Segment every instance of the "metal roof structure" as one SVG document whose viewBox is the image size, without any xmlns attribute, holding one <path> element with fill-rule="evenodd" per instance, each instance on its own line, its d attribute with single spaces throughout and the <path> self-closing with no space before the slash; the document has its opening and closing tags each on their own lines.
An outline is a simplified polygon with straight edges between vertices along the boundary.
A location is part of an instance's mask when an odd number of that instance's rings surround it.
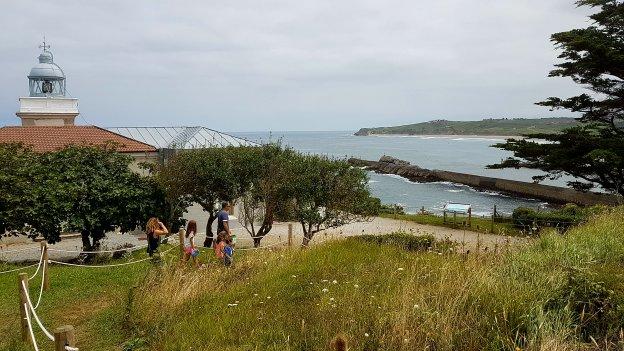
<svg viewBox="0 0 624 351">
<path fill-rule="evenodd" d="M 200 126 L 181 126 L 179 127 L 109 127 L 108 130 L 153 146 L 159 149 L 195 149 L 213 147 L 242 146 L 258 146 L 259 144 L 243 138 L 237 137 Z"/>
</svg>

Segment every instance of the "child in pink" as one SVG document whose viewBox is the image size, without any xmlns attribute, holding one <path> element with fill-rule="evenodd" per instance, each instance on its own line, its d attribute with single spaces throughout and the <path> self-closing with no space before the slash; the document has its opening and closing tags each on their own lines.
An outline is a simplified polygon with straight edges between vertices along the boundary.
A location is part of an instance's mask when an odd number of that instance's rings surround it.
<svg viewBox="0 0 624 351">
<path fill-rule="evenodd" d="M 214 246 L 215 253 L 217 258 L 222 262 L 223 262 L 224 256 L 224 249 L 226 244 L 225 239 L 227 232 L 223 231 L 219 233 L 218 233 L 216 242 Z"/>
</svg>

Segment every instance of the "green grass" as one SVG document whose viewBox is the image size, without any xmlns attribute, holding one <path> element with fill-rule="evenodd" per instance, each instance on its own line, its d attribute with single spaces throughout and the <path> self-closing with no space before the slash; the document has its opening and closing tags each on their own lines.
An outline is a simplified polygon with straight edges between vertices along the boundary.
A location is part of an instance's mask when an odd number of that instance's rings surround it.
<svg viewBox="0 0 624 351">
<path fill-rule="evenodd" d="M 237 253 L 235 267 L 228 269 L 213 263 L 203 271 L 171 264 L 160 268 L 142 265 L 106 270 L 53 267 L 52 290 L 45 295 L 41 315 L 48 325 L 75 324 L 80 348 L 91 350 L 123 349 L 128 350 L 328 350 L 331 340 L 341 333 L 347 339 L 351 350 L 517 350 L 593 350 L 592 337 L 603 349 L 618 350 L 624 346 L 620 334 L 624 321 L 624 249 L 624 207 L 620 207 L 562 235 L 547 232 L 531 243 L 503 254 L 461 255 L 447 251 L 429 252 L 430 238 L 408 238 L 398 235 L 377 239 L 368 236 L 330 242 L 305 250 L 284 250 Z M 9 320 L 0 330 L 7 337 L 0 341 L 0 349 L 21 350 L 17 320 L 16 277 L 0 277 L 0 297 L 9 303 L 0 306 L 0 318 Z"/>
<path fill-rule="evenodd" d="M 523 233 L 511 223 L 494 223 L 492 228 L 491 218 L 472 217 L 471 224 L 469 227 L 463 223 L 467 221 L 467 217 L 458 216 L 455 223 L 453 223 L 453 216 L 449 215 L 445 224 L 444 221 L 444 217 L 432 214 L 380 214 L 381 217 L 401 220 L 410 221 L 420 224 L 444 227 L 458 229 L 464 229 L 487 234 L 492 234 L 510 236 L 522 236 L 526 235 Z"/>
</svg>

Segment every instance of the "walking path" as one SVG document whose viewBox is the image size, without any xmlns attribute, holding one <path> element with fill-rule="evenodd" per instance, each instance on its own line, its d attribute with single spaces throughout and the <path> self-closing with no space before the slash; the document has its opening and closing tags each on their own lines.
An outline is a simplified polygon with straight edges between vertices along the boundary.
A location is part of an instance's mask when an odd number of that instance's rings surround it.
<svg viewBox="0 0 624 351">
<path fill-rule="evenodd" d="M 341 227 L 317 233 L 313 239 L 312 244 L 343 237 L 367 234 L 384 234 L 399 231 L 420 235 L 429 234 L 440 240 L 447 239 L 457 242 L 466 250 L 475 249 L 478 243 L 483 250 L 493 250 L 495 245 L 516 244 L 526 242 L 530 239 L 478 233 L 466 230 L 419 224 L 415 222 L 378 217 L 366 222 L 352 223 Z M 13 240 L 13 244 L 9 245 L 0 241 L 0 261 L 16 262 L 27 261 L 38 262 L 40 254 L 40 243 L 35 243 L 25 238 L 19 240 Z M 103 249 L 116 249 L 123 245 L 129 244 L 137 246 L 146 244 L 146 240 L 140 240 L 144 235 L 139 233 L 133 234 L 109 233 L 106 238 L 101 241 Z M 60 252 L 55 250 L 70 250 L 79 251 L 81 247 L 81 238 L 70 238 L 50 246 L 49 256 L 53 260 L 68 260 L 76 257 L 77 253 Z M 288 223 L 276 223 L 268 236 L 262 240 L 261 246 L 273 245 L 285 242 L 288 237 Z M 253 245 L 253 241 L 248 233 L 236 221 L 232 221 L 232 232 L 238 236 L 237 248 L 248 248 Z M 300 224 L 293 222 L 293 245 L 301 245 L 303 234 Z M 200 233 L 196 238 L 196 245 L 201 246 L 205 237 L 205 233 Z M 178 240 L 175 236 L 170 240 Z"/>
</svg>

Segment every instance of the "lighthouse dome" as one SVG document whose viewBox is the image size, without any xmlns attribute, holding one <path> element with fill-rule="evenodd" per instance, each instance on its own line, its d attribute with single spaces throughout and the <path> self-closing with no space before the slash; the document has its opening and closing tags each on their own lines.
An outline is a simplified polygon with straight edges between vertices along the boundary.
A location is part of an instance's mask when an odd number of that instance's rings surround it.
<svg viewBox="0 0 624 351">
<path fill-rule="evenodd" d="M 53 57 L 52 53 L 46 50 L 42 52 L 39 56 L 39 63 L 33 66 L 28 77 L 31 78 L 39 78 L 60 79 L 64 79 L 65 75 L 62 69 L 58 65 L 53 62 Z"/>
</svg>

